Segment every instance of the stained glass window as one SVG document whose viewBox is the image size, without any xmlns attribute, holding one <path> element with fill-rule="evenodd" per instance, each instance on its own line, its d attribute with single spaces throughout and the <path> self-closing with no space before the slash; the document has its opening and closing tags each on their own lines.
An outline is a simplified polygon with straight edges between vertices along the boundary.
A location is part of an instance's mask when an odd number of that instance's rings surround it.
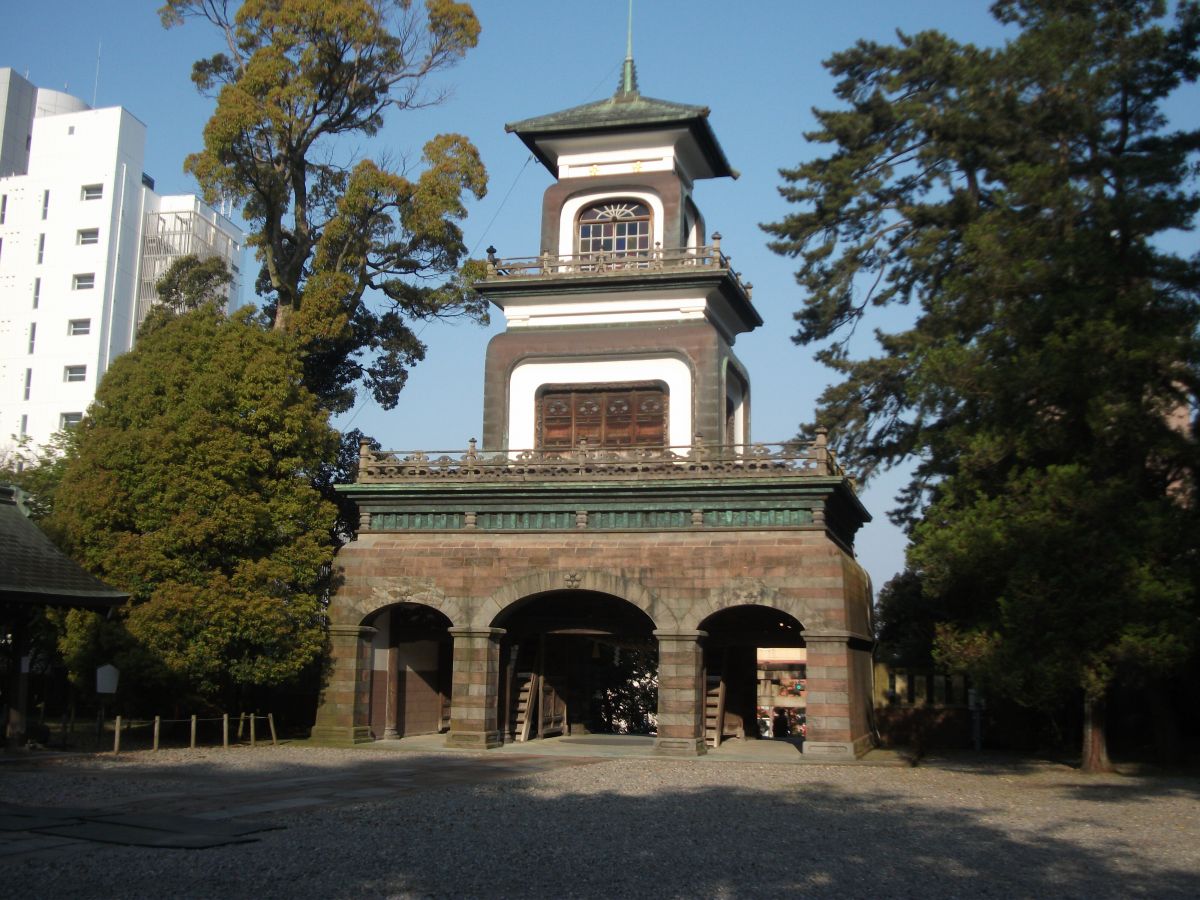
<svg viewBox="0 0 1200 900">
<path fill-rule="evenodd" d="M 647 254 L 651 247 L 651 224 L 650 211 L 646 205 L 633 200 L 613 200 L 596 204 L 584 209 L 579 218 L 579 254 L 584 255 L 604 254 L 613 257 Z"/>
</svg>

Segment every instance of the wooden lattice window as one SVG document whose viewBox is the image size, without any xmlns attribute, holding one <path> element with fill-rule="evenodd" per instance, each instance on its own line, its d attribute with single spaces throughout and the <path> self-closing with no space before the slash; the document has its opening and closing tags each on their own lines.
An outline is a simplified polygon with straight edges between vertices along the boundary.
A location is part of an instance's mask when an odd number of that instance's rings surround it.
<svg viewBox="0 0 1200 900">
<path fill-rule="evenodd" d="M 627 387 L 577 388 L 548 388 L 538 397 L 537 422 L 538 446 L 542 449 L 562 449 L 575 447 L 585 440 L 589 446 L 663 446 L 667 444 L 668 396 L 665 388 L 659 384 Z"/>
<path fill-rule="evenodd" d="M 649 208 L 644 204 L 631 200 L 612 200 L 592 205 L 584 209 L 579 218 L 579 254 L 587 256 L 601 254 L 612 257 L 648 254 L 651 246 L 651 217 Z"/>
</svg>

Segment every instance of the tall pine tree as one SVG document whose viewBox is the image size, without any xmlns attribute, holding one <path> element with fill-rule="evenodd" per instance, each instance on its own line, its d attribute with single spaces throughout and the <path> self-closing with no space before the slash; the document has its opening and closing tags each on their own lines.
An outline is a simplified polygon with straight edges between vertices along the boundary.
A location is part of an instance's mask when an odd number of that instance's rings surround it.
<svg viewBox="0 0 1200 900">
<path fill-rule="evenodd" d="M 1198 575 L 1194 421 L 1200 384 L 1200 264 L 1163 250 L 1164 234 L 1190 228 L 1199 205 L 1194 179 L 1200 132 L 1171 130 L 1162 110 L 1167 98 L 1199 72 L 1200 9 L 1181 3 L 1169 22 L 1162 0 L 999 0 L 991 10 L 1015 35 L 999 50 L 961 44 L 936 31 L 900 37 L 892 47 L 863 42 L 829 60 L 843 108 L 818 112 L 819 129 L 809 139 L 833 146 L 830 154 L 785 172 L 784 195 L 801 208 L 772 226 L 773 249 L 802 259 L 798 280 L 807 292 L 797 342 L 825 342 L 818 354 L 841 378 L 822 397 L 817 419 L 839 436 L 842 454 L 866 475 L 905 460 L 916 465 L 895 517 L 913 527 L 910 563 L 937 607 L 959 611 L 940 628 L 936 651 L 943 661 L 969 669 L 1021 702 L 1047 705 L 1081 695 L 1085 708 L 1084 767 L 1105 768 L 1104 699 L 1117 679 L 1153 678 L 1175 671 L 1196 651 Z M 897 304 L 915 307 L 911 328 L 878 335 L 879 354 L 852 359 L 848 336 L 873 308 Z"/>
</svg>

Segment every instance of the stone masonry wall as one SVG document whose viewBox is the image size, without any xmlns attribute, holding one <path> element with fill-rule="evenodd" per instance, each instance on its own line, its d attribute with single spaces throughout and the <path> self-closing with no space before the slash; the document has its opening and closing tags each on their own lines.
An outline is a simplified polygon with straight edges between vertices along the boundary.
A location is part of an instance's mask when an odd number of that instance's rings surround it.
<svg viewBox="0 0 1200 900">
<path fill-rule="evenodd" d="M 778 608 L 796 617 L 808 633 L 857 631 L 867 620 L 867 611 L 853 608 L 870 602 L 855 589 L 848 604 L 846 576 L 862 570 L 819 529 L 769 532 L 641 533 L 636 532 L 507 534 L 499 533 L 365 533 L 338 552 L 339 589 L 330 613 L 335 625 L 356 625 L 373 612 L 396 602 L 420 602 L 443 612 L 455 626 L 489 627 L 503 607 L 533 593 L 574 588 L 612 594 L 639 606 L 661 630 L 695 629 L 712 613 L 731 606 L 755 604 Z"/>
</svg>

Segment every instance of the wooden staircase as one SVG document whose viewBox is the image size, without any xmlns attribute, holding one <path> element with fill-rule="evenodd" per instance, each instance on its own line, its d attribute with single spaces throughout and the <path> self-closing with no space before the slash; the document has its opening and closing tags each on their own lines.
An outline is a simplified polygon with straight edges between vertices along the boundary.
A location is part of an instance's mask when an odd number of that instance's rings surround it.
<svg viewBox="0 0 1200 900">
<path fill-rule="evenodd" d="M 515 722 L 512 727 L 516 742 L 524 742 L 530 739 L 535 720 L 539 685 L 540 680 L 535 672 L 518 672 L 516 676 L 516 700 L 514 712 Z"/>
<path fill-rule="evenodd" d="M 725 708 L 725 680 L 723 675 L 706 675 L 705 714 L 705 741 L 708 747 L 718 748 L 722 740 L 724 730 Z"/>
</svg>

